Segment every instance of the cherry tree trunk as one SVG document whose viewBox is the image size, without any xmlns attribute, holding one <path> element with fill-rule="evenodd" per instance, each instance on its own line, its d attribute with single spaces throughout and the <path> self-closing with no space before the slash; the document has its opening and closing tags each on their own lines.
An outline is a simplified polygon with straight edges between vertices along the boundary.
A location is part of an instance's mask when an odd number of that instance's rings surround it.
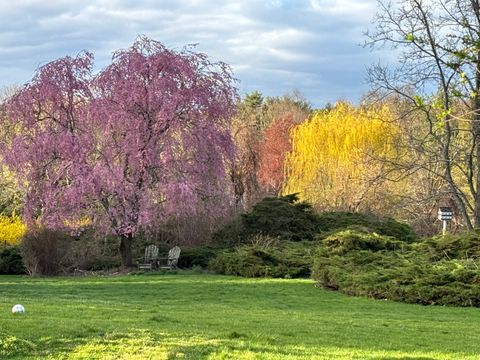
<svg viewBox="0 0 480 360">
<path fill-rule="evenodd" d="M 125 267 L 131 267 L 133 266 L 132 255 L 132 249 L 133 235 L 131 234 L 127 234 L 125 235 L 121 235 L 120 250 L 121 257 L 122 261 L 122 266 Z"/>
</svg>

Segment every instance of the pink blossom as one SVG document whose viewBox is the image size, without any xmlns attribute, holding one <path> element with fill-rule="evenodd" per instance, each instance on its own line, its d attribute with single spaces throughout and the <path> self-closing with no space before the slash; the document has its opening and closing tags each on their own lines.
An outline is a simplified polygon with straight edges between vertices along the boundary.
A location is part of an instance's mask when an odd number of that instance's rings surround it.
<svg viewBox="0 0 480 360">
<path fill-rule="evenodd" d="M 221 188 L 225 181 L 225 161 L 232 157 L 233 145 L 229 133 L 230 120 L 236 99 L 236 92 L 228 65 L 211 63 L 206 56 L 187 48 L 179 52 L 167 49 L 160 43 L 141 36 L 130 48 L 115 52 L 111 64 L 96 75 L 92 74 L 93 55 L 85 51 L 74 58 L 67 57 L 56 60 L 40 68 L 33 79 L 6 103 L 7 117 L 18 125 L 18 131 L 12 139 L 1 146 L 4 162 L 18 174 L 26 190 L 24 218 L 29 224 L 40 222 L 49 227 L 62 227 L 70 220 L 88 217 L 99 228 L 103 227 L 122 238 L 122 258 L 125 265 L 131 265 L 131 240 L 140 229 L 156 226 L 162 218 L 174 214 L 185 214 L 204 211 L 210 200 L 217 201 L 226 193 Z"/>
</svg>

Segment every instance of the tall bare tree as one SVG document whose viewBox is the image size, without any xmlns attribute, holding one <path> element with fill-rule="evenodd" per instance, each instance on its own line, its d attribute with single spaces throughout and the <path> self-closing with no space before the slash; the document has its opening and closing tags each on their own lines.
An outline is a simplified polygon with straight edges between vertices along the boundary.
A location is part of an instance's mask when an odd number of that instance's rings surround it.
<svg viewBox="0 0 480 360">
<path fill-rule="evenodd" d="M 406 133 L 405 145 L 405 155 L 394 165 L 406 175 L 421 171 L 427 171 L 443 180 L 449 195 L 456 205 L 458 212 L 467 228 L 480 228 L 480 11 L 479 0 L 399 0 L 394 3 L 379 1 L 380 9 L 374 20 L 376 27 L 367 34 L 366 45 L 375 48 L 390 48 L 397 59 L 395 66 L 375 65 L 369 69 L 369 78 L 376 96 L 399 96 L 405 105 L 401 114 L 403 125 L 412 125 Z"/>
</svg>

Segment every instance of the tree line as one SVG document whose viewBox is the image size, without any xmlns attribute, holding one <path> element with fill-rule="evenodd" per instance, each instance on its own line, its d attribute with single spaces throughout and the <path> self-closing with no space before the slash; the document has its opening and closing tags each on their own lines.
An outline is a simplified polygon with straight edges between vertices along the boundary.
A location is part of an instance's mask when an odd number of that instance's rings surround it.
<svg viewBox="0 0 480 360">
<path fill-rule="evenodd" d="M 229 66 L 211 61 L 193 48 L 174 51 L 151 39 L 140 37 L 130 48 L 114 52 L 111 64 L 98 73 L 93 73 L 93 54 L 84 52 L 74 58 L 65 57 L 42 66 L 26 85 L 15 91 L 2 102 L 1 158 L 4 166 L 2 205 L 6 214 L 16 213 L 11 208 L 17 202 L 27 227 L 61 228 L 75 234 L 93 226 L 98 232 L 117 236 L 124 265 L 132 264 L 132 244 L 138 234 L 170 232 L 186 241 L 202 241 L 193 238 L 207 234 L 226 219 L 247 210 L 264 196 L 297 193 L 319 210 L 342 210 L 379 213 L 407 221 L 423 233 L 436 232 L 435 212 L 439 204 L 455 208 L 454 227 L 470 229 L 480 227 L 480 14 L 478 0 L 410 0 L 390 5 L 380 2 L 374 29 L 367 33 L 367 47 L 389 47 L 399 55 L 394 65 L 373 65 L 368 72 L 371 88 L 358 106 L 342 101 L 316 110 L 297 92 L 276 97 L 265 97 L 258 91 L 239 98 Z"/>
</svg>

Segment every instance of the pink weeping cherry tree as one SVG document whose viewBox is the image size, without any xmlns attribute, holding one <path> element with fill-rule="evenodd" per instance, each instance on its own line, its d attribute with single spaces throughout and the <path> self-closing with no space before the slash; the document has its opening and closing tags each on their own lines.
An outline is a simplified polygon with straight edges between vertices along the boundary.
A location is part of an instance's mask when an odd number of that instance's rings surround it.
<svg viewBox="0 0 480 360">
<path fill-rule="evenodd" d="M 225 162 L 233 156 L 233 144 L 229 134 L 230 121 L 237 97 L 234 81 L 227 64 L 210 62 L 205 55 L 186 48 L 179 52 L 168 49 L 158 42 L 141 37 L 128 49 L 115 52 L 111 64 L 96 75 L 92 75 L 92 55 L 84 52 L 75 58 L 66 57 L 52 62 L 40 68 L 35 77 L 6 103 L 6 116 L 18 125 L 16 133 L 2 146 L 4 162 L 17 172 L 24 181 L 27 195 L 25 199 L 25 218 L 28 223 L 40 223 L 49 227 L 62 227 L 86 216 L 100 229 L 106 229 L 120 238 L 120 252 L 124 266 L 132 266 L 132 244 L 138 231 L 156 226 L 169 216 L 193 214 L 226 198 L 221 186 L 225 183 Z"/>
<path fill-rule="evenodd" d="M 56 60 L 40 68 L 32 80 L 5 102 L 5 114 L 1 118 L 12 124 L 9 136 L 2 139 L 1 149 L 2 161 L 16 172 L 18 178 L 26 193 L 24 201 L 24 218 L 31 227 L 39 221 L 46 225 L 60 224 L 80 208 L 79 203 L 83 201 L 79 193 L 77 174 L 78 164 L 84 164 L 92 147 L 91 138 L 85 128 L 85 120 L 88 116 L 89 108 L 93 98 L 90 86 L 93 55 L 85 52 L 74 58 L 68 57 Z"/>
</svg>

